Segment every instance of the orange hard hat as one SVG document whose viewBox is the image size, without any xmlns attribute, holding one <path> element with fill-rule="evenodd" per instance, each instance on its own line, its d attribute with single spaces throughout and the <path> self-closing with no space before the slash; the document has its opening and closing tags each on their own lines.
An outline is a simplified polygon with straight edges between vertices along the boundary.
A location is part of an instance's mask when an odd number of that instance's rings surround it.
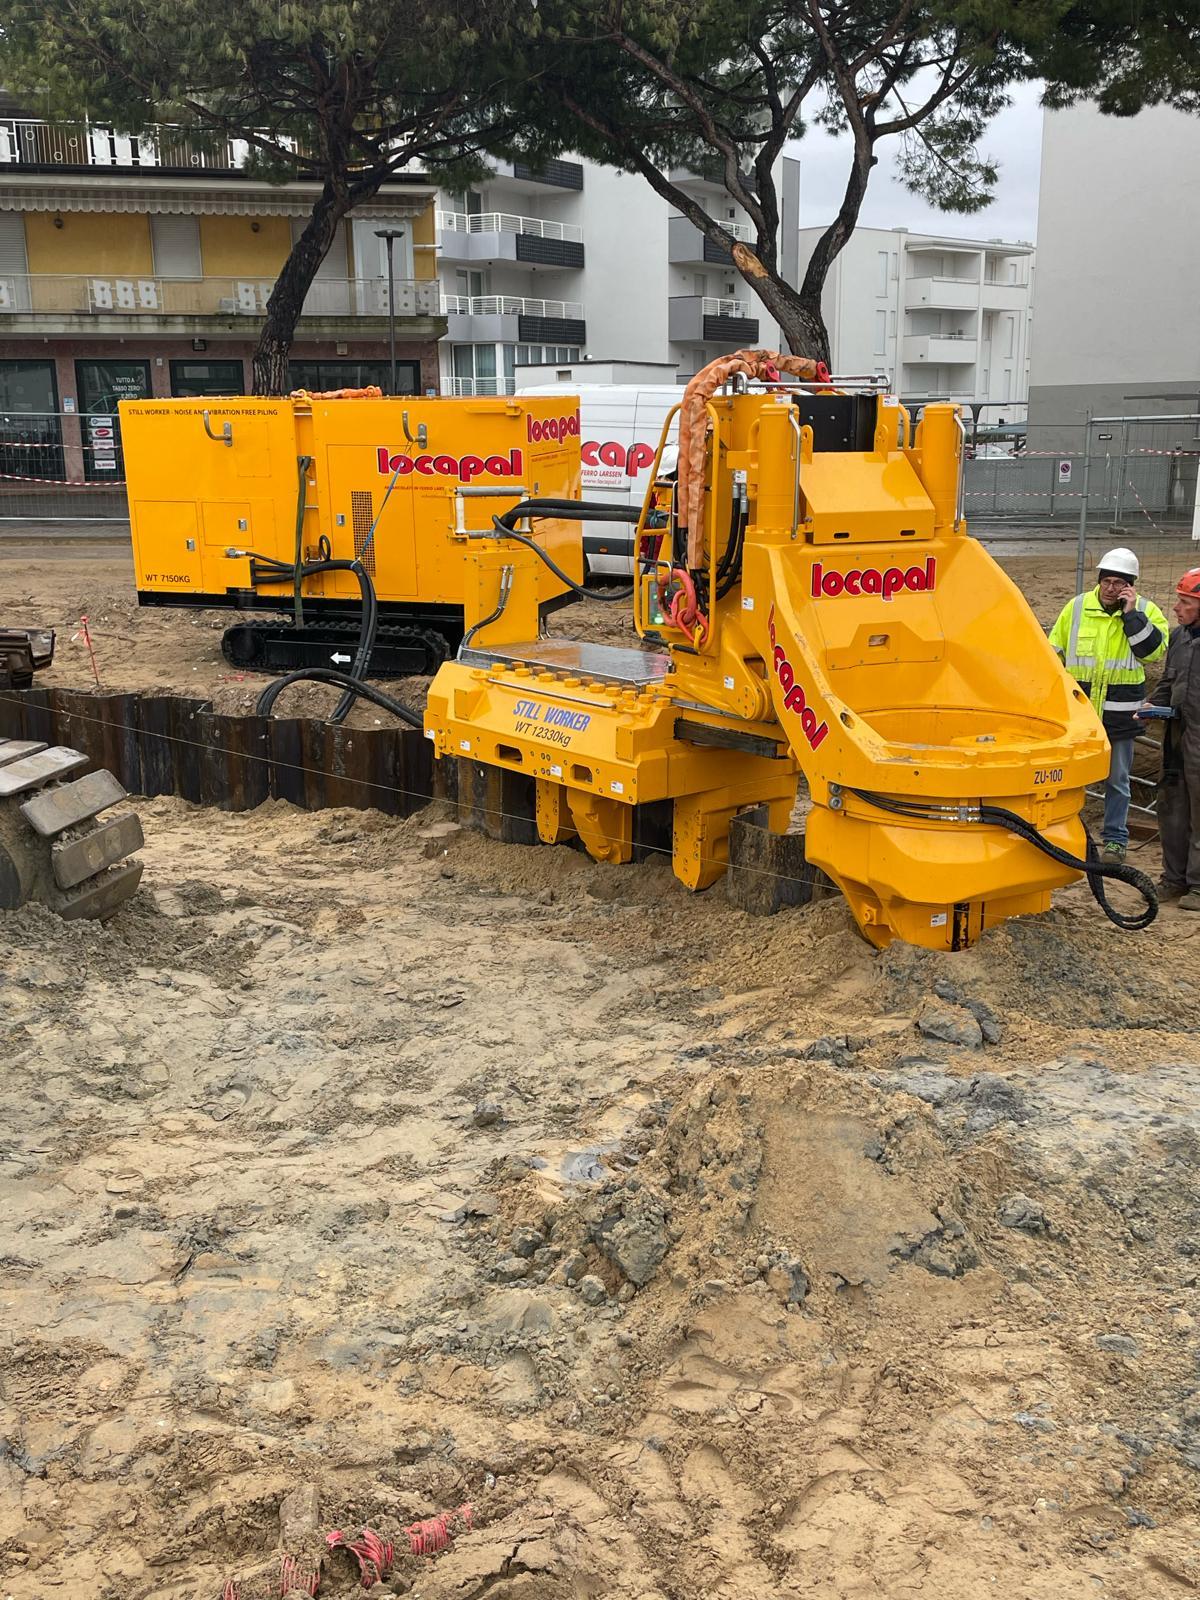
<svg viewBox="0 0 1200 1600">
<path fill-rule="evenodd" d="M 1183 574 L 1176 586 L 1176 593 L 1179 597 L 1200 599 L 1200 567 L 1195 567 Z"/>
</svg>

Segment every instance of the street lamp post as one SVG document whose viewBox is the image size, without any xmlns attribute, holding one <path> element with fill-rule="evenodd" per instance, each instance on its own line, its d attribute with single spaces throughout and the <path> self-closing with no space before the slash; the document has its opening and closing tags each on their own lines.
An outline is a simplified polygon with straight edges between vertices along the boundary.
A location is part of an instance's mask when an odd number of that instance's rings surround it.
<svg viewBox="0 0 1200 1600">
<path fill-rule="evenodd" d="M 397 379 L 393 259 L 394 240 L 404 236 L 405 229 L 385 229 L 375 230 L 375 236 L 385 241 L 387 266 L 387 290 L 389 337 L 390 371 L 389 394 L 395 396 Z"/>
</svg>

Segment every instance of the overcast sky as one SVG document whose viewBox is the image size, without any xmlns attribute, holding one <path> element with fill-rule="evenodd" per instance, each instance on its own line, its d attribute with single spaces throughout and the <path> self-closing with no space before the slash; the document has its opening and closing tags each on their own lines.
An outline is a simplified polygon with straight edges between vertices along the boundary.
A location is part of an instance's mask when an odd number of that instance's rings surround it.
<svg viewBox="0 0 1200 1600">
<path fill-rule="evenodd" d="M 997 117 L 979 145 L 983 153 L 996 159 L 1001 170 L 993 203 L 982 211 L 967 215 L 937 211 L 896 181 L 889 149 L 895 140 L 880 146 L 880 163 L 873 171 L 859 221 L 863 225 L 889 228 L 897 226 L 975 238 L 1036 241 L 1036 231 L 1042 114 L 1036 85 L 1021 85 L 1014 91 L 1013 104 Z M 788 151 L 801 160 L 801 226 L 826 225 L 836 213 L 844 188 L 848 166 L 849 139 L 835 139 L 815 128 Z"/>
</svg>

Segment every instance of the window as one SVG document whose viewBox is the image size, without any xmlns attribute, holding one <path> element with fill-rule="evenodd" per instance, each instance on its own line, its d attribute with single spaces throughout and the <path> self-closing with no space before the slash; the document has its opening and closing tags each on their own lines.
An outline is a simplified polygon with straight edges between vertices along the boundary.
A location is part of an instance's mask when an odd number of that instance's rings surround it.
<svg viewBox="0 0 1200 1600">
<path fill-rule="evenodd" d="M 897 335 L 897 312 L 894 310 L 890 312 L 890 338 L 895 339 Z"/>
<path fill-rule="evenodd" d="M 83 442 L 85 477 L 90 480 L 120 480 L 124 474 L 117 406 L 121 400 L 148 398 L 151 392 L 149 362 L 137 360 L 77 360 L 76 375 Z"/>
<path fill-rule="evenodd" d="M 198 279 L 202 277 L 201 254 L 198 218 L 194 216 L 176 215 L 154 215 L 150 217 L 154 271 L 158 275 L 175 278 Z"/>
<path fill-rule="evenodd" d="M 0 470 L 8 479 L 39 478 L 62 480 L 66 477 L 58 412 L 59 406 L 53 360 L 0 360 Z"/>
<path fill-rule="evenodd" d="M 234 396 L 245 394 L 245 380 L 242 361 L 218 361 L 171 360 L 170 365 L 172 395 L 176 397 Z"/>
<path fill-rule="evenodd" d="M 886 356 L 887 344 L 887 311 L 880 310 L 875 313 L 875 331 L 874 354 L 878 356 Z"/>
<path fill-rule="evenodd" d="M 1003 377 L 1003 391 L 1002 398 L 1005 403 L 1011 401 L 1012 376 L 1011 371 L 1005 370 Z"/>
<path fill-rule="evenodd" d="M 390 363 L 386 360 L 296 360 L 289 363 L 289 383 L 292 388 L 302 388 L 314 393 L 341 388 L 356 388 L 376 385 L 388 394 L 390 386 Z M 417 361 L 398 360 L 396 394 L 420 394 L 420 365 Z"/>
<path fill-rule="evenodd" d="M 455 291 L 458 295 L 474 298 L 479 297 L 485 294 L 485 275 L 482 271 L 459 270 L 455 272 L 456 287 Z"/>
<path fill-rule="evenodd" d="M 1013 358 L 1015 351 L 1016 317 L 1011 315 L 1006 318 L 1006 357 Z"/>
<path fill-rule="evenodd" d="M 30 309 L 30 300 L 23 215 L 19 213 L 0 213 L 0 313 Z"/>
<path fill-rule="evenodd" d="M 460 344 L 452 346 L 452 377 L 451 392 L 461 394 L 494 395 L 502 391 L 497 381 L 496 345 L 492 344 Z"/>
<path fill-rule="evenodd" d="M 885 298 L 888 293 L 888 251 L 879 251 L 877 255 L 877 296 Z"/>
</svg>

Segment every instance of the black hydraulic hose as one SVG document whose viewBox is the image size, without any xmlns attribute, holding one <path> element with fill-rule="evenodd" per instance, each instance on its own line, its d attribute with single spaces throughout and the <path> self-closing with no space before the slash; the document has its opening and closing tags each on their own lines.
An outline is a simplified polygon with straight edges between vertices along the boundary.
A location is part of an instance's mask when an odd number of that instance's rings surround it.
<svg viewBox="0 0 1200 1600">
<path fill-rule="evenodd" d="M 951 818 L 1004 828 L 1022 838 L 1053 860 L 1086 876 L 1092 894 L 1110 921 L 1125 931 L 1137 931 L 1152 925 L 1158 913 L 1158 899 L 1152 880 L 1139 870 L 1124 863 L 1102 861 L 1094 840 L 1086 830 L 1087 855 L 1084 861 L 1051 843 L 1030 822 L 1005 808 L 984 804 L 976 808 L 949 803 L 943 807 L 931 807 L 920 802 L 899 800 L 853 788 L 849 792 L 879 809 L 914 820 L 945 822 Z M 1104 886 L 1105 877 L 1124 882 L 1136 890 L 1146 903 L 1146 910 L 1135 914 L 1122 913 L 1109 903 Z M 978 816 L 963 816 L 962 812 L 975 810 Z"/>
<path fill-rule="evenodd" d="M 295 533 L 294 580 L 294 624 L 298 630 L 303 627 L 302 579 L 303 537 L 303 527 L 306 510 L 307 482 L 307 473 L 314 459 L 307 455 L 301 455 L 297 458 L 298 474 L 297 503 Z"/>
<path fill-rule="evenodd" d="M 273 558 L 260 556 L 253 552 L 246 552 L 254 560 L 262 563 L 268 569 L 264 576 L 268 582 L 272 581 L 269 569 L 276 569 L 280 576 L 275 582 L 294 575 L 298 586 L 305 578 L 329 571 L 347 571 L 354 574 L 359 584 L 362 608 L 359 639 L 349 674 L 337 674 L 321 681 L 338 681 L 344 685 L 345 691 L 328 720 L 332 724 L 341 724 L 349 713 L 358 694 L 366 692 L 351 687 L 361 682 L 368 666 L 375 642 L 378 623 L 378 609 L 377 598 L 372 580 L 359 560 L 324 560 L 308 563 L 293 569 Z M 267 688 L 263 698 L 281 684 L 291 683 L 306 674 L 292 674 Z"/>
<path fill-rule="evenodd" d="M 494 516 L 493 522 L 501 537 L 514 540 L 530 549 L 538 555 L 559 580 L 581 597 L 610 602 L 628 600 L 634 593 L 634 586 L 615 591 L 602 592 L 586 588 L 572 580 L 535 541 L 509 527 L 500 516 Z M 553 512 L 535 512 L 531 515 L 557 515 Z M 612 507 L 607 509 L 622 511 L 633 508 Z M 608 520 L 630 520 L 627 516 Z"/>
<path fill-rule="evenodd" d="M 276 700 L 288 688 L 299 681 L 313 681 L 343 687 L 351 700 L 360 697 L 389 712 L 411 726 L 423 731 L 424 723 L 423 716 L 384 692 L 347 674 L 328 668 L 303 668 L 270 683 L 261 693 L 255 707 L 256 715 L 269 717 Z"/>
<path fill-rule="evenodd" d="M 741 575 L 745 533 L 748 522 L 748 510 L 739 517 L 736 540 L 736 545 L 732 561 L 727 570 L 718 569 L 717 599 L 724 599 L 740 579 Z"/>
<path fill-rule="evenodd" d="M 516 523 L 524 517 L 556 518 L 579 521 L 607 521 L 637 524 L 641 517 L 641 508 L 575 500 L 561 500 L 550 498 L 535 498 L 522 501 L 496 519 L 507 531 L 512 531 Z"/>
<path fill-rule="evenodd" d="M 498 604 L 492 613 L 473 624 L 463 637 L 459 649 L 460 657 L 463 650 L 469 647 L 475 636 L 484 628 L 499 620 L 506 608 L 511 591 L 513 572 L 512 566 L 505 566 L 501 573 Z"/>
</svg>

